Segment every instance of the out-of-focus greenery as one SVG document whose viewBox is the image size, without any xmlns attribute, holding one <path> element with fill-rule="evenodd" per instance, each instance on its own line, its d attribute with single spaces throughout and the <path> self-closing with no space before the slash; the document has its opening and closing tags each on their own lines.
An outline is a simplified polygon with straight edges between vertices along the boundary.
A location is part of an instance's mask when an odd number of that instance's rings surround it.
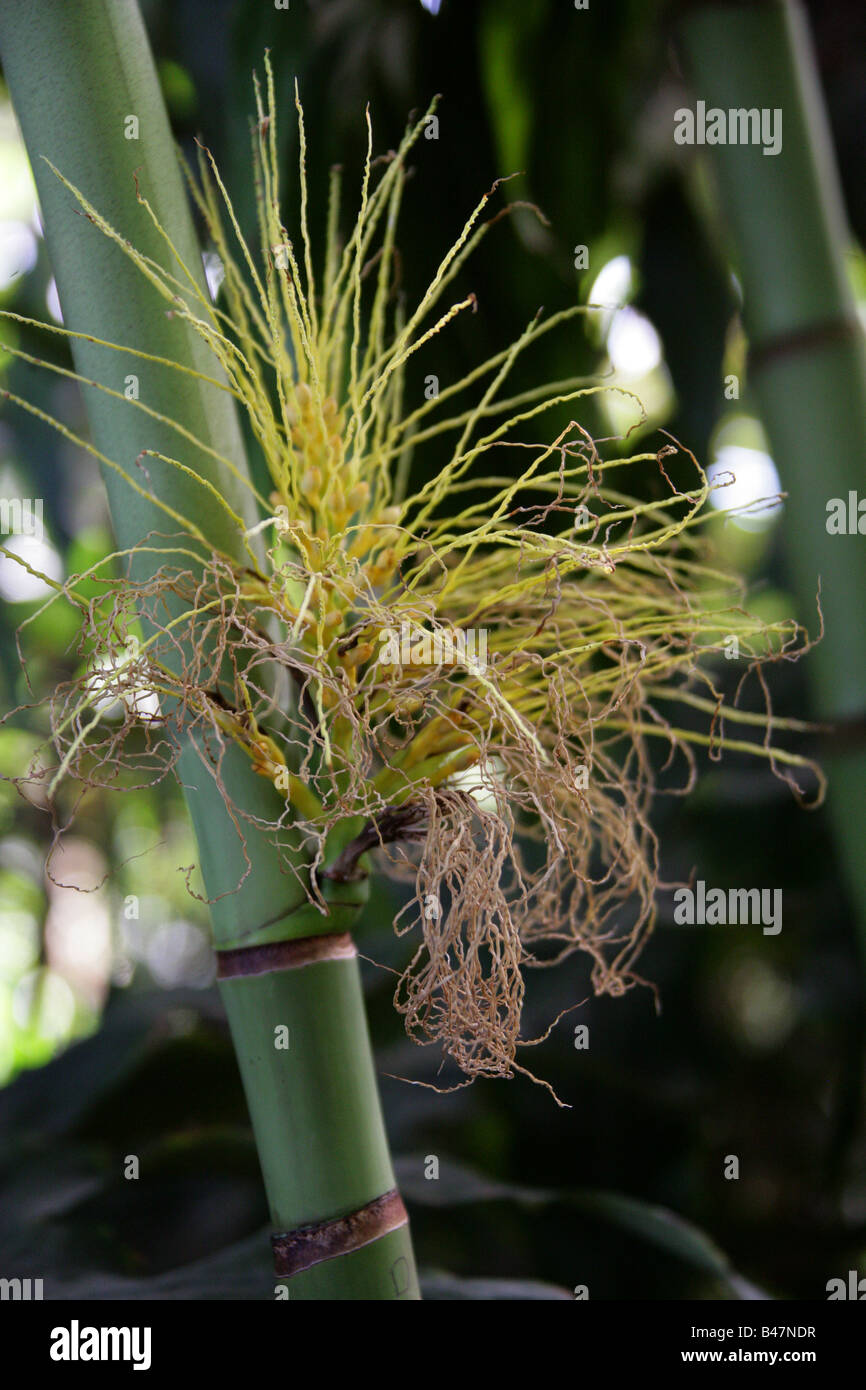
<svg viewBox="0 0 866 1390">
<path fill-rule="evenodd" d="M 730 759 L 704 763 L 697 793 L 657 805 L 664 880 L 696 874 L 710 884 L 781 886 L 785 907 L 781 936 L 746 927 L 673 927 L 671 895 L 660 895 L 661 923 L 640 967 L 659 992 L 639 988 L 624 999 L 587 1000 L 531 1057 L 570 1109 L 522 1079 L 440 1095 L 393 1078 L 435 1082 L 437 1060 L 405 1042 L 386 971 L 368 966 L 368 994 L 387 1119 L 431 1297 L 558 1297 L 585 1283 L 594 1298 L 821 1296 L 827 1279 L 845 1272 L 866 1249 L 863 1094 L 866 1011 L 851 922 L 822 814 L 806 816 L 765 770 Z M 422 142 L 399 236 L 409 302 L 493 179 L 517 172 L 505 195 L 538 203 L 549 225 L 523 212 L 496 228 L 465 280 L 478 296 L 478 313 L 454 324 L 439 367 L 442 385 L 508 343 L 542 304 L 551 311 L 583 298 L 613 306 L 568 340 L 545 338 L 513 387 L 601 370 L 646 400 L 649 439 L 663 426 L 706 462 L 735 467 L 746 498 L 780 488 L 749 398 L 737 287 L 700 167 L 670 139 L 673 110 L 684 102 L 663 5 L 627 0 L 578 12 L 559 0 L 443 0 L 441 7 L 412 0 L 313 0 L 280 12 L 260 0 L 151 0 L 143 6 L 175 128 L 185 147 L 200 130 L 224 171 L 246 227 L 252 218 L 248 137 L 252 69 L 269 46 L 288 117 L 295 75 L 306 107 L 312 208 L 323 208 L 329 164 L 343 164 L 349 202 L 359 181 L 369 100 L 377 150 L 395 146 L 408 114 L 441 91 L 439 140 Z M 178 791 L 169 781 L 126 794 L 91 793 L 46 874 L 52 827 L 43 810 L 0 781 L 0 1080 L 24 1073 L 0 1098 L 3 1272 L 46 1277 L 46 1296 L 268 1296 L 264 1205 L 237 1072 L 214 992 L 206 910 L 181 870 L 197 857 Z M 46 534 L 27 558 L 55 576 L 80 570 L 110 548 L 105 499 L 94 464 L 33 419 L 5 410 L 0 423 L 0 495 L 43 498 Z M 8 102 L 0 92 L 0 306 L 40 318 L 58 314 L 26 162 Z M 858 10 L 813 6 L 853 230 L 866 238 L 862 132 L 866 78 L 856 65 Z M 718 529 L 719 550 L 754 583 L 767 610 L 792 612 L 784 564 L 785 508 L 778 508 L 757 527 Z M 43 592 L 0 556 L 0 698 L 5 712 L 32 700 L 16 657 L 15 628 L 37 610 Z M 80 670 L 73 614 L 56 603 L 21 636 L 34 692 Z M 576 962 L 530 979 L 527 1033 L 537 1033 L 589 992 L 584 968 Z M 83 405 L 71 385 L 6 358 L 0 382 L 82 429 Z M 20 776 L 48 729 L 44 709 L 19 712 L 0 728 L 0 773 Z M 360 950 L 385 966 L 398 964 L 407 948 L 389 934 L 397 891 L 384 888 L 365 913 Z M 783 714 L 808 715 L 801 669 L 774 671 L 773 701 Z M 631 428 L 635 410 L 609 397 L 581 420 L 597 436 Z M 63 342 L 2 323 L 0 338 L 65 363 Z M 851 282 L 866 307 L 866 258 L 851 246 Z M 122 1176 L 128 1154 L 140 1155 L 149 1194 Z M 576 1023 L 589 1025 L 590 1049 L 574 1048 Z M 739 1155 L 740 1179 L 724 1180 L 725 1157 Z M 291 118 L 281 129 L 286 160 L 294 156 Z M 422 398 L 429 358 L 408 386 Z M 589 268 L 575 270 L 576 246 L 589 248 Z M 739 399 L 725 397 L 730 373 L 740 377 Z M 515 1286 L 465 1282 L 506 1274 Z M 432 1155 L 440 1161 L 439 1182 L 424 1178 Z"/>
</svg>

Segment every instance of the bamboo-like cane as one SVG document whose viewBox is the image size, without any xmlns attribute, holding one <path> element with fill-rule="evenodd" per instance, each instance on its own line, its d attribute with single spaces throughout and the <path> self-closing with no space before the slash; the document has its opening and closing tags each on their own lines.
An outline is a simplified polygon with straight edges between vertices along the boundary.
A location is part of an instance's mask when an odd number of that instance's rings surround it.
<svg viewBox="0 0 866 1390">
<path fill-rule="evenodd" d="M 210 775 L 192 746 L 182 753 L 178 769 L 195 829 L 220 963 L 221 988 L 247 1096 L 274 1224 L 278 1295 L 304 1299 L 419 1297 L 408 1225 L 397 1195 L 379 1101 L 357 963 L 348 933 L 363 897 L 363 884 L 334 885 L 329 918 L 312 910 L 271 842 L 245 822 L 242 840 Z M 219 376 L 216 363 L 187 324 L 167 316 L 164 304 L 118 248 L 88 222 L 41 156 L 46 156 L 141 251 L 164 263 L 167 249 L 136 196 L 136 177 L 188 268 L 204 283 L 201 261 L 145 31 L 135 0 L 43 0 L 35 6 L 0 0 L 0 55 L 38 185 L 48 245 L 67 328 Z M 182 462 L 213 484 L 235 511 L 245 516 L 245 457 L 231 396 L 190 375 L 75 338 L 73 345 L 77 372 L 123 392 L 128 376 L 137 376 L 141 398 L 233 463 L 237 473 L 186 443 Z M 214 547 L 239 557 L 241 533 L 212 494 L 192 477 L 147 455 L 147 475 L 136 464 L 145 448 L 176 458 L 179 435 L 152 418 L 99 391 L 85 391 L 95 446 L 140 484 L 148 477 L 156 495 L 196 523 Z M 118 543 L 131 549 L 152 532 L 167 534 L 173 523 L 112 469 L 103 471 Z M 277 792 L 231 743 L 221 771 L 230 796 L 246 816 L 273 823 L 283 807 Z M 142 553 L 133 558 L 133 576 L 146 579 L 151 558 Z"/>
<path fill-rule="evenodd" d="M 827 532 L 828 502 L 859 488 L 866 493 L 866 343 L 844 268 L 845 233 L 837 171 L 805 16 L 799 4 L 773 2 L 746 6 L 714 3 L 689 8 L 680 25 L 680 44 L 695 97 L 711 108 L 780 110 L 782 114 L 782 149 L 766 156 L 760 144 L 719 144 L 709 147 L 744 291 L 744 318 L 750 346 L 749 378 L 788 497 L 785 522 L 788 562 L 804 619 L 814 612 L 819 574 L 826 635 L 808 662 L 819 719 L 858 728 L 866 714 L 866 536 Z M 829 803 L 841 856 L 866 944 L 866 866 L 862 791 L 866 774 L 866 755 L 861 746 L 827 759 Z"/>
</svg>

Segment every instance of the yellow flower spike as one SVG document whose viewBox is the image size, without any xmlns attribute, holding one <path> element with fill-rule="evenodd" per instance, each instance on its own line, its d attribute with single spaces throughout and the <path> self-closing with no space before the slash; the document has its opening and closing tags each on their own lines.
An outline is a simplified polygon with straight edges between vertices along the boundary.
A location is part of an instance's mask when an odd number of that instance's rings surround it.
<svg viewBox="0 0 866 1390">
<path fill-rule="evenodd" d="M 697 751 L 750 750 L 802 794 L 805 780 L 821 785 L 812 763 L 770 743 L 787 724 L 771 718 L 764 668 L 808 648 L 808 636 L 793 620 L 764 624 L 750 614 L 739 582 L 721 572 L 705 528 L 708 479 L 688 451 L 678 450 L 689 479 L 673 485 L 669 441 L 629 454 L 615 441 L 595 442 L 575 419 L 585 397 L 618 388 L 573 377 L 516 391 L 509 380 L 547 334 L 569 331 L 586 307 L 571 305 L 531 321 L 516 338 L 423 404 L 406 401 L 406 368 L 419 353 L 437 372 L 454 318 L 477 306 L 472 292 L 451 290 L 499 217 L 485 213 L 496 185 L 471 209 L 453 245 L 431 262 L 431 282 L 414 308 L 396 295 L 398 220 L 410 154 L 425 126 L 421 118 L 386 159 L 373 160 L 371 134 L 359 184 L 359 214 L 342 243 L 340 178 L 332 174 L 323 246 L 313 243 L 308 224 L 305 129 L 298 98 L 298 227 L 282 223 L 272 71 L 266 58 L 267 99 L 257 87 L 256 173 L 259 249 L 248 246 L 214 160 L 202 149 L 191 188 L 226 273 L 219 307 L 206 301 L 166 243 L 166 266 L 138 253 L 67 183 L 86 215 L 131 260 L 169 309 L 199 334 L 248 423 L 272 482 L 251 536 L 264 535 L 268 559 L 242 570 L 225 555 L 207 554 L 202 579 L 193 584 L 185 548 L 159 541 L 163 563 L 152 585 L 134 589 L 108 577 L 98 606 L 81 602 L 75 577 L 55 588 L 83 611 L 88 641 L 100 654 L 117 652 L 130 621 L 148 620 L 153 631 L 136 664 L 137 679 L 201 724 L 244 747 L 257 773 L 283 780 L 290 803 L 321 837 L 354 818 L 384 834 L 381 868 L 413 869 L 420 894 L 450 899 L 448 916 L 411 920 L 417 948 L 398 986 L 397 1002 L 411 1037 L 439 1043 L 468 1075 L 512 1075 L 517 1068 L 524 970 L 550 953 L 586 952 L 596 991 L 619 993 L 637 981 L 633 964 L 654 922 L 657 854 L 650 816 L 656 783 L 692 785 Z M 137 723 L 132 712 L 108 744 L 93 688 L 80 682 L 58 692 L 51 707 L 58 777 L 114 778 L 121 736 Z M 187 549 L 200 560 L 205 542 L 192 519 L 165 508 L 167 526 L 186 530 Z M 209 663 L 198 637 L 206 623 L 220 657 Z M 174 467 L 189 470 L 182 446 L 200 442 L 180 433 Z M 448 657 L 425 651 L 424 638 L 447 640 Z M 523 854 L 524 828 L 542 840 L 542 850 Z M 130 739 L 126 762 L 153 770 Z M 750 679 L 760 706 L 737 708 Z M 725 638 L 739 642 L 739 666 L 726 660 Z M 179 649 L 191 653 L 179 674 L 169 657 Z M 64 425 L 21 403 L 77 443 Z M 286 684 L 292 698 L 274 708 Z"/>
</svg>

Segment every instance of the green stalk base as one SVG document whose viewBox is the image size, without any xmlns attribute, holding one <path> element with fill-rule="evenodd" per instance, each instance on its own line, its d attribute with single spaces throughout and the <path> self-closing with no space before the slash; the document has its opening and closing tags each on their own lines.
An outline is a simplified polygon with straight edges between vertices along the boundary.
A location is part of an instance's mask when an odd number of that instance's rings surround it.
<svg viewBox="0 0 866 1390">
<path fill-rule="evenodd" d="M 370 1047 L 356 956 L 221 980 L 220 988 L 232 1033 L 258 1149 L 274 1233 L 283 1234 L 351 1214 L 393 1189 L 395 1181 L 387 1144 Z M 402 1227 L 349 1254 L 335 1256 L 279 1282 L 287 1286 L 290 1298 L 420 1298 L 408 1227 Z"/>
</svg>

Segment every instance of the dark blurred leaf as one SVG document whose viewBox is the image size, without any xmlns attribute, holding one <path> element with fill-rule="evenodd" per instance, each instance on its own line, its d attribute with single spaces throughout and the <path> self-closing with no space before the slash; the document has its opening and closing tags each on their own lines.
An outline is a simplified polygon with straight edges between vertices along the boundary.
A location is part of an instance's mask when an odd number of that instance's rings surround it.
<svg viewBox="0 0 866 1390">
<path fill-rule="evenodd" d="M 45 1280 L 44 1297 L 53 1300 L 259 1300 L 273 1298 L 274 1281 L 268 1231 L 262 1230 L 201 1260 L 195 1261 L 152 1278 L 133 1279 L 57 1260 L 62 1247 L 55 1239 L 38 1252 L 29 1251 L 30 1259 L 14 1259 L 14 1253 L 4 1248 L 4 1268 L 15 1269 L 17 1277 L 41 1277 Z"/>
<path fill-rule="evenodd" d="M 738 1298 L 767 1298 L 736 1273 L 727 1257 L 705 1233 L 672 1211 L 622 1194 L 607 1192 L 542 1190 L 491 1180 L 452 1160 L 440 1161 L 439 1176 L 435 1181 L 424 1178 L 424 1157 L 406 1156 L 395 1161 L 400 1187 L 407 1200 L 423 1205 L 449 1207 L 488 1201 L 514 1202 L 528 1207 L 563 1206 L 624 1229 L 692 1265 L 695 1269 L 720 1281 Z"/>
<path fill-rule="evenodd" d="M 13 1135 L 45 1136 L 62 1134 L 135 1069 L 148 1050 L 148 1034 L 153 1021 L 152 1012 L 125 1008 L 107 1016 L 99 1033 L 73 1046 L 45 1067 L 23 1073 L 8 1087 L 0 1091 L 0 1134 L 8 1142 Z"/>
<path fill-rule="evenodd" d="M 429 1271 L 420 1275 L 423 1299 L 436 1301 L 451 1300 L 484 1300 L 547 1301 L 571 1300 L 573 1296 L 569 1291 L 558 1286 L 531 1280 L 481 1279 L 462 1279 L 454 1275 L 438 1271 Z"/>
</svg>

